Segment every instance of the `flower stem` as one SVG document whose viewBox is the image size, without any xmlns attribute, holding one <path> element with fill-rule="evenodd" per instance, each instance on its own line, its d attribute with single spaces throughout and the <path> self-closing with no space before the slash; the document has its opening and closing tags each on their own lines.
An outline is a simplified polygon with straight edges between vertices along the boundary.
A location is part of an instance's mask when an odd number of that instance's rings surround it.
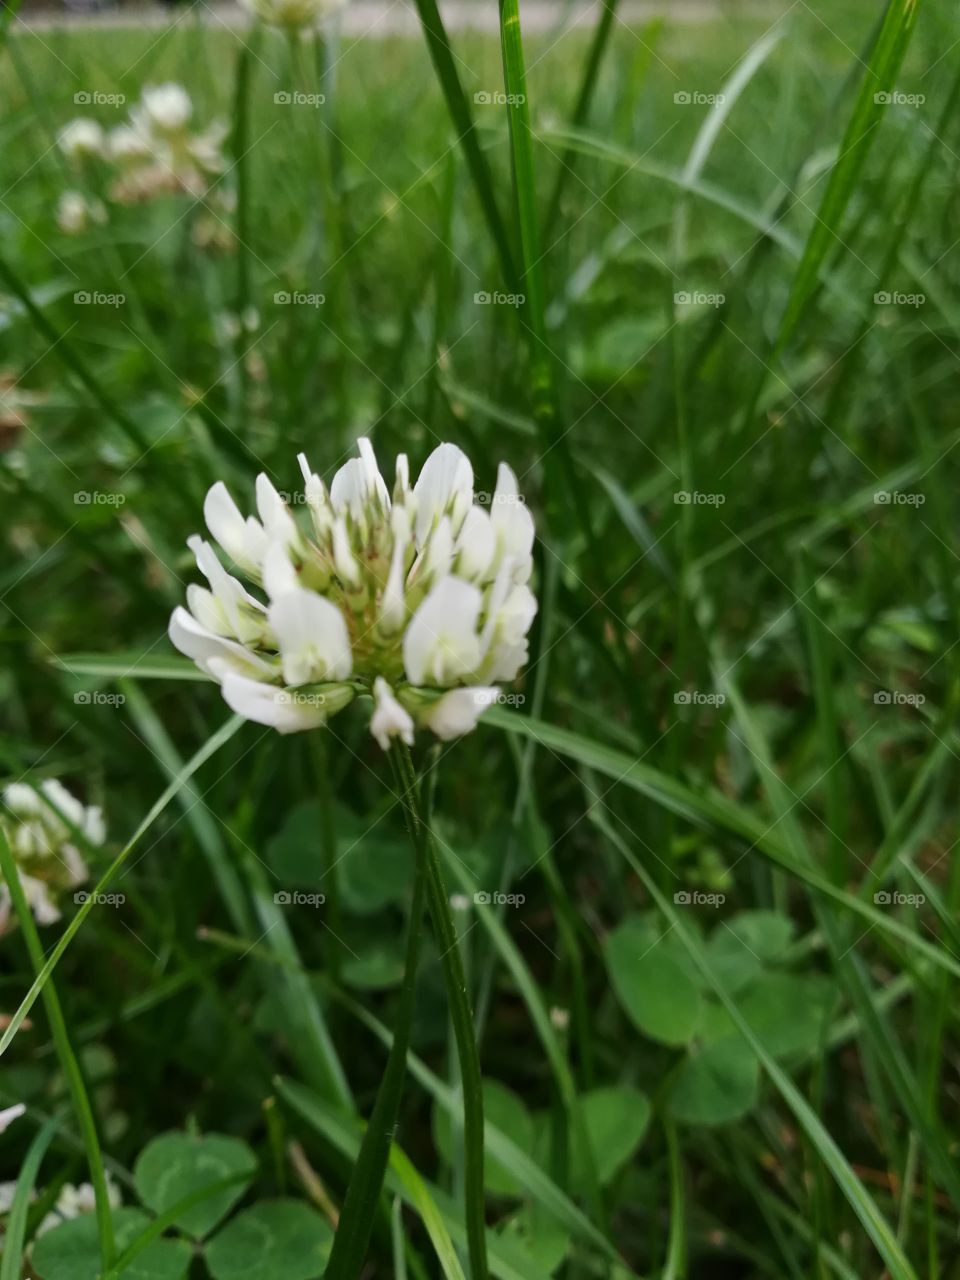
<svg viewBox="0 0 960 1280">
<path fill-rule="evenodd" d="M 94 1194 L 100 1252 L 101 1272 L 106 1272 L 113 1263 L 115 1252 L 112 1218 L 102 1153 L 99 1143 L 93 1111 L 78 1062 L 71 1046 L 62 1010 L 52 977 L 48 977 L 41 990 L 55 1047 L 68 1088 L 85 1148 Z M 20 880 L 18 869 L 5 833 L 0 825 L 0 870 L 7 883 L 33 968 L 38 975 L 44 966 L 44 950 Z"/>
<path fill-rule="evenodd" d="M 403 1087 L 415 1000 L 416 977 L 420 953 L 424 901 L 427 884 L 425 845 L 421 831 L 407 816 L 415 859 L 413 897 L 407 935 L 404 979 L 400 994 L 390 1053 L 346 1195 L 324 1280 L 355 1280 L 362 1269 L 378 1205 L 395 1129 Z"/>
<path fill-rule="evenodd" d="M 472 1280 L 488 1280 L 485 1231 L 484 1162 L 484 1128 L 481 1073 L 473 1019 L 457 938 L 426 808 L 420 797 L 415 770 L 409 748 L 397 739 L 391 753 L 408 819 L 421 833 L 427 881 L 427 899 L 444 974 L 459 1061 L 464 1106 L 465 1216 Z"/>
</svg>

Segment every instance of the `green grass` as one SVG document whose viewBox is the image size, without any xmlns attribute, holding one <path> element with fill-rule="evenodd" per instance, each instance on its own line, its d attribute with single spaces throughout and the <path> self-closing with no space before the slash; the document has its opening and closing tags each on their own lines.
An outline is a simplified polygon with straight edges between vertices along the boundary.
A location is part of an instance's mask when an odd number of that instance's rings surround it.
<svg viewBox="0 0 960 1280">
<path fill-rule="evenodd" d="M 1 1274 L 8 1280 L 61 1183 L 85 1181 L 100 1155 L 129 1208 L 113 1217 L 113 1263 L 184 1269 L 183 1240 L 199 1240 L 188 1275 L 230 1280 L 230 1236 L 257 1222 L 274 1250 L 265 1275 L 295 1274 L 267 1201 L 310 1203 L 310 1248 L 324 1258 L 354 1168 L 387 1172 L 372 1208 L 368 1276 L 471 1276 L 464 1199 L 477 1152 L 464 1140 L 457 1046 L 435 933 L 425 929 L 395 1142 L 362 1145 L 404 1002 L 403 953 L 414 879 L 397 786 L 356 705 L 320 733 L 286 738 L 231 720 L 216 690 L 171 656 L 165 622 L 195 574 L 184 540 L 201 527 L 203 493 L 220 477 L 248 504 L 257 471 L 295 491 L 299 449 L 327 478 L 365 433 L 386 465 L 403 449 L 417 466 L 440 438 L 460 442 L 489 490 L 501 457 L 514 467 L 537 519 L 539 615 L 519 707 L 490 711 L 475 734 L 436 755 L 418 741 L 415 766 L 429 774 L 436 854 L 448 891 L 468 899 L 454 917 L 484 1078 L 487 1256 L 495 1277 L 959 1277 L 956 1061 L 960 878 L 955 867 L 960 638 L 955 201 L 960 129 L 952 12 L 943 0 L 922 5 L 808 4 L 728 11 L 700 25 L 668 20 L 563 35 L 518 33 L 508 0 L 504 42 L 449 30 L 451 59 L 421 39 L 342 38 L 296 50 L 267 31 L 251 41 L 187 18 L 168 31 L 10 33 L 0 54 L 0 380 L 0 475 L 7 554 L 0 572 L 0 746 L 6 778 L 55 776 L 108 814 L 110 845 L 90 855 L 94 876 L 124 904 L 68 906 L 62 923 L 0 939 L 0 1105 L 28 1102 L 0 1149 L 0 1181 L 20 1179 Z M 240 250 L 215 252 L 194 243 L 199 210 L 178 197 L 111 211 L 108 225 L 68 238 L 54 216 L 69 175 L 52 138 L 77 113 L 118 124 L 123 110 L 74 105 L 77 91 L 127 95 L 168 78 L 188 85 L 199 121 L 226 121 Z M 256 1154 L 256 1173 L 220 1165 L 162 1199 L 140 1156 L 170 1130 L 234 1136 Z M 97 1226 L 61 1262 L 48 1235 L 24 1273 L 57 1280 L 97 1274 Z M 276 105 L 275 92 L 324 92 L 318 108 Z M 473 101 L 502 89 L 527 95 L 524 111 Z M 521 305 L 477 305 L 475 293 L 523 292 Z M 122 305 L 77 305 L 76 292 L 124 294 Z M 326 896 L 322 908 L 274 901 L 293 890 Z M 882 105 L 875 92 L 924 95 L 921 105 Z M 498 890 L 523 899 L 499 908 L 472 899 Z M 325 297 L 318 306 L 275 303 L 293 291 Z M 259 312 L 255 332 L 229 322 L 245 306 Z M 875 294 L 923 295 L 919 304 L 875 302 Z M 727 94 L 721 109 L 674 98 Z"/>
</svg>

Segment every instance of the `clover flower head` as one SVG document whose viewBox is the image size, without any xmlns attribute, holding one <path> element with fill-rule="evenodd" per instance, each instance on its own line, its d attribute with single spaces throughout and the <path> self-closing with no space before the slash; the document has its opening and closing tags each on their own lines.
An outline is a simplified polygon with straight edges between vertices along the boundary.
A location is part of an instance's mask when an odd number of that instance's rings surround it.
<svg viewBox="0 0 960 1280">
<path fill-rule="evenodd" d="M 57 137 L 57 144 L 68 159 L 74 160 L 103 155 L 105 142 L 105 132 L 97 121 L 88 118 L 78 117 L 70 122 L 61 129 Z"/>
<path fill-rule="evenodd" d="M 465 454 L 453 444 L 442 444 L 430 455 L 412 487 L 406 455 L 398 456 L 392 492 L 382 477 L 369 440 L 358 441 L 359 455 L 340 468 L 328 489 L 300 454 L 309 527 L 301 524 L 265 474 L 256 478 L 257 516 L 244 517 L 222 482 L 209 490 L 203 511 L 210 534 L 239 572 L 263 592 L 256 596 L 226 570 L 212 545 L 196 535 L 187 541 L 209 586 L 189 586 L 186 606 L 175 609 L 168 628 L 172 643 L 220 685 L 225 700 L 236 713 L 285 733 L 318 727 L 360 693 L 374 697 L 371 732 L 385 750 L 395 737 L 412 744 L 415 726 L 426 727 L 444 741 L 471 731 L 482 711 L 499 697 L 498 683 L 513 681 L 528 657 L 527 636 L 538 606 L 530 587 L 534 525 L 510 467 L 500 463 L 496 489 L 488 505 L 474 501 L 473 470 Z"/>
<path fill-rule="evenodd" d="M 345 0 L 241 0 L 245 8 L 265 24 L 289 32 L 312 29 L 342 7 Z"/>
<path fill-rule="evenodd" d="M 106 209 L 99 200 L 90 199 L 80 192 L 68 190 L 61 193 L 58 201 L 56 217 L 58 226 L 65 234 L 72 235 L 81 234 L 92 225 L 105 223 L 107 217 Z"/>
<path fill-rule="evenodd" d="M 177 134 L 183 131 L 191 119 L 193 107 L 189 92 L 182 86 L 174 82 L 160 85 L 143 87 L 140 103 L 131 111 L 131 124 L 147 136 L 158 134 Z"/>
<path fill-rule="evenodd" d="M 59 902 L 65 892 L 83 883 L 88 877 L 88 869 L 74 841 L 76 831 L 91 845 L 100 846 L 106 837 L 101 808 L 84 806 L 57 780 L 47 779 L 36 789 L 25 783 L 13 783 L 4 790 L 0 819 L 18 869 L 21 885 L 38 924 L 55 923 L 60 917 Z M 9 930 L 12 916 L 12 903 L 8 887 L 5 883 L 0 889 L 0 937 Z"/>
</svg>

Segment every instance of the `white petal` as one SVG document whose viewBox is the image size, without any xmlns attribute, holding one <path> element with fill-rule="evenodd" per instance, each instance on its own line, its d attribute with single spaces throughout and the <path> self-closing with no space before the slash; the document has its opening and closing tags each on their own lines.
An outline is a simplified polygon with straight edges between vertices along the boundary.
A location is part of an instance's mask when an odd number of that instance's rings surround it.
<svg viewBox="0 0 960 1280">
<path fill-rule="evenodd" d="M 283 539 L 275 539 L 268 544 L 262 563 L 262 575 L 263 587 L 271 601 L 284 594 L 301 589 L 299 576 L 290 557 L 288 544 Z"/>
<path fill-rule="evenodd" d="M 457 446 L 444 442 L 432 452 L 424 464 L 413 491 L 416 501 L 416 540 L 420 546 L 435 522 L 443 514 L 454 506 L 458 497 L 468 502 L 472 500 L 473 484 L 473 470 L 468 458 Z"/>
<path fill-rule="evenodd" d="M 40 925 L 46 925 L 56 923 L 61 917 L 61 913 L 52 900 L 47 885 L 42 881 L 20 871 L 19 875 L 26 899 L 31 908 L 36 921 Z"/>
<path fill-rule="evenodd" d="M 349 544 L 349 539 L 344 519 L 341 514 L 335 521 L 333 528 L 333 552 L 334 562 L 338 576 L 347 584 L 355 586 L 360 583 L 360 572 L 358 564 Z"/>
<path fill-rule="evenodd" d="M 406 630 L 403 643 L 404 666 L 409 680 L 414 685 L 447 685 L 468 674 L 475 669 L 480 656 L 479 640 L 476 631 L 482 600 L 481 592 L 473 585 L 457 578 L 449 577 L 439 581 L 428 593 L 417 609 Z"/>
<path fill-rule="evenodd" d="M 297 534 L 297 527 L 287 505 L 265 473 L 260 473 L 257 477 L 255 487 L 258 513 L 267 538 L 271 540 L 280 538 L 288 542 L 295 541 Z"/>
<path fill-rule="evenodd" d="M 299 685 L 324 681 L 346 679 L 352 672 L 352 656 L 348 629 L 342 613 L 335 604 L 314 592 L 300 588 L 275 599 L 271 604 L 268 613 L 271 628 L 276 636 L 281 655 L 284 680 L 288 685 Z"/>
<path fill-rule="evenodd" d="M 414 723 L 410 715 L 395 698 L 389 685 L 382 677 L 377 677 L 374 683 L 375 708 L 370 723 L 371 733 L 384 751 L 389 750 L 392 737 L 399 737 L 408 745 L 413 745 Z"/>
<path fill-rule="evenodd" d="M 496 537 L 493 524 L 489 515 L 480 506 L 471 506 L 465 518 L 456 542 L 457 570 L 459 574 L 473 580 L 482 580 L 493 560 L 496 547 Z"/>
<path fill-rule="evenodd" d="M 519 492 L 516 477 L 507 464 L 501 462 L 499 466 L 497 484 L 491 508 L 491 518 L 501 552 L 513 558 L 517 564 L 524 567 L 524 574 L 515 580 L 522 581 L 529 576 L 528 562 L 531 556 L 535 532 L 533 519 Z"/>
<path fill-rule="evenodd" d="M 310 701 L 307 695 L 297 696 L 295 692 L 229 673 L 223 678 L 222 693 L 225 701 L 232 710 L 251 721 L 275 728 L 282 733 L 298 732 L 324 725 L 327 713 L 322 706 Z"/>
<path fill-rule="evenodd" d="M 500 692 L 496 687 L 468 687 L 449 690 L 420 717 L 421 723 L 434 732 L 437 737 L 445 741 L 471 732 L 476 726 L 477 721 L 484 711 L 495 702 Z"/>
<path fill-rule="evenodd" d="M 267 679 L 272 677 L 273 669 L 269 664 L 239 643 L 217 635 L 206 628 L 182 607 L 178 606 L 172 614 L 168 629 L 169 639 L 179 651 L 196 662 L 200 669 L 215 679 L 219 678 L 209 664 L 214 659 L 223 660 L 229 669 L 245 671 L 250 674 L 262 673 Z"/>
<path fill-rule="evenodd" d="M 216 482 L 208 492 L 204 504 L 204 519 L 213 538 L 236 564 L 247 572 L 258 573 L 265 544 L 265 536 L 262 526 L 252 517 L 245 519 L 223 482 Z"/>
<path fill-rule="evenodd" d="M 26 1108 L 23 1103 L 18 1103 L 0 1111 L 0 1135 L 15 1121 L 25 1113 Z"/>
</svg>

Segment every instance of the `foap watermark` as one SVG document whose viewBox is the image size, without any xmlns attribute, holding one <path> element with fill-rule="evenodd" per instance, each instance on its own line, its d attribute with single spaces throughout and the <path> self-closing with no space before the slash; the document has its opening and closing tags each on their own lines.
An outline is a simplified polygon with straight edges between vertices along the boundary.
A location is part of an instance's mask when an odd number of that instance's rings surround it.
<svg viewBox="0 0 960 1280">
<path fill-rule="evenodd" d="M 922 293 L 909 293 L 896 290 L 890 291 L 877 291 L 873 296 L 874 304 L 880 306 L 904 306 L 918 308 L 925 305 L 927 296 Z"/>
<path fill-rule="evenodd" d="M 476 291 L 473 296 L 474 305 L 489 305 L 510 306 L 518 309 L 526 303 L 526 295 L 519 293 L 508 293 L 500 291 Z"/>
<path fill-rule="evenodd" d="M 878 690 L 873 695 L 874 704 L 880 706 L 904 706 L 919 707 L 925 705 L 926 697 L 921 693 L 915 693 L 898 690 Z"/>
<path fill-rule="evenodd" d="M 103 892 L 78 890 L 73 894 L 73 900 L 76 905 L 84 905 L 88 903 L 99 906 L 110 906 L 117 907 L 126 904 L 126 895 L 118 892 L 107 893 Z"/>
<path fill-rule="evenodd" d="M 524 504 L 526 500 L 523 494 L 511 493 L 498 494 L 487 491 L 475 490 L 474 495 L 474 501 L 479 505 L 511 506 Z"/>
<path fill-rule="evenodd" d="M 473 903 L 478 906 L 511 906 L 515 907 L 522 906 L 526 900 L 525 895 L 514 893 L 506 893 L 499 891 L 478 891 L 473 894 Z"/>
<path fill-rule="evenodd" d="M 676 705 L 711 706 L 715 707 L 724 705 L 726 701 L 726 695 L 720 692 L 707 692 L 699 690 L 680 690 L 673 694 L 673 700 Z"/>
<path fill-rule="evenodd" d="M 315 908 L 325 905 L 326 898 L 323 893 L 306 892 L 298 890 L 279 890 L 273 896 L 274 904 L 280 906 L 309 906 Z"/>
<path fill-rule="evenodd" d="M 679 291 L 674 293 L 674 304 L 680 306 L 690 305 L 697 306 L 711 306 L 717 309 L 726 303 L 726 295 L 719 292 L 708 292 L 697 290 L 691 291 Z"/>
<path fill-rule="evenodd" d="M 526 95 L 522 94 L 507 93 L 500 90 L 482 90 L 475 92 L 473 101 L 476 105 L 513 106 L 523 106 L 526 102 Z"/>
<path fill-rule="evenodd" d="M 498 705 L 516 707 L 522 706 L 526 700 L 524 694 L 508 692 L 500 689 L 493 688 L 489 689 L 477 690 L 474 694 L 475 705 L 486 707 Z"/>
<path fill-rule="evenodd" d="M 897 890 L 880 890 L 873 894 L 873 903 L 878 906 L 907 906 L 918 907 L 926 904 L 926 896 L 921 893 L 904 893 Z"/>
<path fill-rule="evenodd" d="M 126 304 L 126 295 L 119 292 L 105 292 L 97 290 L 92 291 L 78 291 L 73 294 L 73 301 L 75 305 L 107 306 L 117 308 Z"/>
<path fill-rule="evenodd" d="M 276 91 L 273 96 L 274 105 L 303 106 L 317 108 L 325 104 L 327 98 L 321 93 L 306 93 L 299 91 Z"/>
<path fill-rule="evenodd" d="M 724 104 L 727 98 L 721 93 L 707 93 L 697 90 L 693 91 L 678 91 L 673 94 L 673 102 L 678 105 L 699 105 L 718 106 Z"/>
<path fill-rule="evenodd" d="M 80 690 L 75 693 L 73 697 L 74 704 L 80 706 L 100 706 L 121 707 L 126 703 L 126 696 L 121 693 L 115 693 L 96 690 Z"/>
<path fill-rule="evenodd" d="M 696 890 L 683 890 L 673 893 L 673 903 L 678 906 L 692 906 L 697 907 L 704 906 L 716 909 L 723 905 L 726 901 L 726 895 L 718 892 L 708 893 Z"/>
<path fill-rule="evenodd" d="M 74 505 L 95 506 L 110 506 L 119 507 L 124 505 L 126 501 L 126 495 L 120 492 L 110 491 L 76 491 L 73 496 Z"/>
<path fill-rule="evenodd" d="M 323 293 L 306 292 L 294 290 L 294 291 L 276 291 L 273 298 L 275 305 L 307 306 L 318 308 L 324 305 L 326 300 Z"/>
<path fill-rule="evenodd" d="M 919 507 L 924 505 L 926 500 L 925 494 L 917 492 L 895 491 L 876 491 L 873 500 L 875 505 L 894 506 L 908 506 Z"/>
<path fill-rule="evenodd" d="M 724 505 L 726 501 L 726 495 L 721 493 L 712 493 L 696 491 L 676 491 L 673 496 L 674 505 L 712 506 L 717 507 Z"/>
<path fill-rule="evenodd" d="M 278 704 L 300 707 L 321 708 L 326 704 L 326 696 L 322 692 L 306 690 L 288 689 L 279 691 L 275 697 Z"/>
<path fill-rule="evenodd" d="M 107 93 L 96 90 L 85 90 L 74 93 L 73 98 L 74 104 L 80 106 L 100 106 L 119 107 L 124 105 L 127 101 L 126 95 L 122 93 Z"/>
<path fill-rule="evenodd" d="M 888 105 L 918 107 L 924 105 L 927 97 L 921 93 L 905 93 L 898 90 L 893 91 L 881 91 L 874 94 L 873 98 L 875 105 Z"/>
</svg>

